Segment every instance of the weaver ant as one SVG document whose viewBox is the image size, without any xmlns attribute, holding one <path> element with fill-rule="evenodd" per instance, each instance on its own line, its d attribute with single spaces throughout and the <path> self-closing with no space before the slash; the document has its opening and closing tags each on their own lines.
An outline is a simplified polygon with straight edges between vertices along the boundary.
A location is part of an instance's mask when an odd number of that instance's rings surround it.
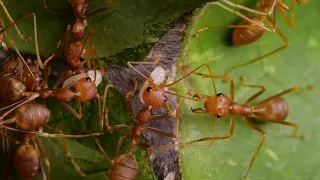
<svg viewBox="0 0 320 180">
<path fill-rule="evenodd" d="M 74 41 L 69 42 L 69 35 L 71 27 L 72 26 L 68 25 L 65 33 L 62 38 L 58 43 L 58 49 L 61 47 L 62 41 L 66 40 L 65 45 L 64 43 L 65 48 L 63 53 L 66 59 L 70 66 L 65 72 L 58 80 L 54 86 L 54 87 L 58 87 L 66 78 L 73 74 L 77 74 L 82 73 L 84 63 L 87 62 L 89 68 L 91 68 L 91 64 L 90 60 L 91 59 L 87 60 L 86 55 L 87 50 L 85 46 L 90 36 L 90 46 L 91 50 L 95 57 L 97 56 L 92 40 L 94 32 L 92 29 L 84 43 L 82 42 L 85 32 L 87 25 L 87 17 L 91 16 L 109 9 L 112 3 L 112 0 L 110 0 L 108 5 L 106 7 L 87 12 L 88 4 L 88 0 L 69 0 L 73 9 L 75 16 L 75 23 L 72 28 L 72 34 Z M 48 8 L 45 0 L 44 1 L 44 5 L 47 10 L 57 11 L 57 8 Z M 97 58 L 98 63 L 99 63 L 102 74 L 104 74 L 102 66 Z M 51 59 L 43 63 L 47 64 Z M 54 52 L 53 56 L 56 54 Z"/>
<path fill-rule="evenodd" d="M 262 37 L 265 31 L 275 32 L 281 37 L 284 42 L 284 45 L 272 51 L 254 59 L 249 61 L 246 63 L 230 68 L 225 74 L 227 76 L 234 70 L 241 67 L 251 64 L 286 48 L 289 44 L 289 42 L 285 35 L 277 28 L 276 19 L 277 15 L 276 14 L 277 10 L 278 10 L 288 26 L 292 28 L 295 26 L 295 16 L 294 1 L 298 4 L 301 2 L 308 3 L 310 0 L 291 0 L 291 5 L 290 9 L 282 0 L 262 0 L 258 2 L 256 6 L 258 10 L 251 9 L 241 5 L 232 3 L 228 0 L 220 0 L 228 5 L 260 16 L 261 17 L 253 16 L 247 17 L 239 12 L 232 9 L 226 6 L 222 3 L 217 1 L 213 2 L 207 2 L 203 10 L 210 6 L 219 6 L 228 11 L 242 18 L 242 19 L 239 23 L 235 25 L 223 26 L 213 26 L 202 28 L 194 32 L 194 36 L 196 37 L 202 32 L 209 29 L 220 28 L 234 28 L 232 36 L 232 43 L 237 46 L 247 45 L 256 41 Z M 285 11 L 291 12 L 291 22 L 287 15 Z M 266 25 L 262 22 L 268 21 L 271 25 Z M 273 12 L 273 18 L 270 16 Z"/>
<path fill-rule="evenodd" d="M 106 100 L 108 89 L 114 87 L 110 84 L 106 86 L 104 94 L 103 109 L 104 118 L 108 130 L 112 130 L 125 129 L 131 130 L 131 134 L 126 135 L 121 137 L 119 141 L 116 149 L 114 158 L 111 159 L 104 150 L 102 146 L 98 140 L 94 137 L 97 144 L 99 148 L 103 153 L 105 157 L 112 165 L 109 171 L 108 175 L 110 179 L 136 179 L 138 172 L 138 163 L 132 156 L 133 151 L 138 147 L 150 149 L 149 150 L 147 157 L 142 168 L 142 172 L 143 171 L 151 155 L 153 150 L 153 146 L 145 144 L 140 144 L 139 141 L 141 136 L 144 131 L 147 131 L 159 134 L 159 135 L 164 136 L 171 138 L 175 138 L 176 136 L 175 134 L 171 134 L 167 133 L 155 128 L 148 127 L 144 127 L 145 123 L 146 123 L 152 120 L 162 119 L 168 116 L 152 116 L 151 111 L 152 107 L 150 106 L 141 111 L 136 115 L 134 119 L 138 121 L 138 124 L 134 126 L 120 125 L 113 126 L 109 126 L 108 112 L 108 108 L 106 106 Z M 118 155 L 121 147 L 125 139 L 130 139 L 132 140 L 129 148 L 126 154 L 122 155 Z M 135 81 L 134 91 L 126 93 L 126 98 L 129 108 L 127 109 L 132 109 L 132 105 L 131 98 L 137 88 L 137 82 Z"/>
<path fill-rule="evenodd" d="M 287 117 L 288 113 L 288 105 L 282 97 L 284 95 L 294 91 L 301 87 L 295 86 L 263 100 L 251 106 L 248 104 L 264 93 L 266 89 L 264 86 L 258 85 L 246 85 L 244 82 L 246 78 L 242 78 L 241 81 L 242 86 L 252 88 L 257 88 L 261 90 L 259 91 L 249 98 L 248 98 L 244 104 L 239 104 L 234 101 L 234 84 L 233 79 L 227 76 L 220 76 L 204 74 L 194 72 L 193 74 L 199 75 L 204 78 L 217 79 L 222 79 L 230 83 L 230 97 L 224 94 L 215 92 L 214 95 L 205 95 L 197 92 L 194 96 L 200 100 L 205 99 L 204 105 L 205 111 L 200 108 L 196 109 L 191 109 L 193 113 L 207 113 L 212 116 L 218 119 L 223 119 L 230 115 L 231 115 L 229 133 L 227 136 L 217 137 L 214 136 L 210 137 L 206 137 L 196 140 L 191 141 L 186 143 L 181 143 L 185 146 L 203 146 L 203 145 L 195 145 L 194 142 L 211 141 L 210 145 L 204 145 L 206 146 L 212 146 L 215 140 L 223 140 L 231 138 L 233 135 L 234 123 L 236 115 L 240 115 L 242 120 L 244 124 L 259 132 L 263 136 L 256 151 L 251 160 L 248 168 L 244 177 L 244 180 L 247 176 L 264 142 L 266 137 L 266 133 L 261 129 L 246 119 L 246 117 L 252 118 L 264 122 L 270 122 L 284 125 L 293 127 L 295 131 L 294 132 L 293 136 L 297 138 L 304 139 L 304 135 L 298 135 L 298 125 L 290 122 L 285 122 L 285 118 Z M 177 123 L 179 123 L 179 108 L 176 112 Z M 168 148 L 173 145 L 168 145 L 158 149 Z M 180 104 L 182 99 L 181 97 L 179 104 Z M 177 132 L 180 130 L 178 128 Z"/>
</svg>

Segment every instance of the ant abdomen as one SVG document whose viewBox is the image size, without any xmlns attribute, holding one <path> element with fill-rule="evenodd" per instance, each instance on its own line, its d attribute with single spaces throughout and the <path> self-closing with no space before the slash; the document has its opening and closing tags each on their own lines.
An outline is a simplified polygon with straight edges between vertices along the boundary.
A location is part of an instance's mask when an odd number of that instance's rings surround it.
<svg viewBox="0 0 320 180">
<path fill-rule="evenodd" d="M 246 45 L 254 42 L 263 36 L 264 32 L 264 29 L 260 27 L 256 26 L 257 27 L 238 27 L 234 29 L 232 36 L 232 40 L 233 44 L 237 46 Z M 252 26 L 253 24 L 244 19 L 237 24 L 239 26 Z M 254 17 L 249 17 L 251 20 L 256 22 L 260 24 L 260 23 L 263 24 L 260 18 L 252 16 Z"/>
<path fill-rule="evenodd" d="M 136 177 L 138 173 L 138 163 L 135 159 L 128 155 L 121 155 L 114 160 L 114 163 L 111 167 L 109 173 L 109 178 L 112 180 L 131 180 L 136 179 Z"/>
<path fill-rule="evenodd" d="M 16 116 L 16 123 L 19 128 L 23 130 L 31 131 L 35 131 L 39 130 L 40 127 L 44 126 L 49 118 L 51 113 L 50 112 L 44 105 L 36 104 L 26 104 L 21 106 L 17 109 Z"/>
<path fill-rule="evenodd" d="M 29 180 L 30 179 L 31 180 L 34 175 L 36 175 L 39 169 L 39 155 L 36 150 L 34 146 L 30 145 L 21 145 L 16 151 L 14 159 L 14 167 L 18 174 L 25 179 Z"/>
<path fill-rule="evenodd" d="M 255 118 L 263 120 L 280 121 L 284 121 L 288 114 L 288 105 L 284 99 L 280 97 L 276 97 L 274 98 L 266 100 L 268 101 L 263 101 L 253 106 L 253 110 L 254 114 L 260 115 L 257 117 L 255 117 Z"/>
</svg>

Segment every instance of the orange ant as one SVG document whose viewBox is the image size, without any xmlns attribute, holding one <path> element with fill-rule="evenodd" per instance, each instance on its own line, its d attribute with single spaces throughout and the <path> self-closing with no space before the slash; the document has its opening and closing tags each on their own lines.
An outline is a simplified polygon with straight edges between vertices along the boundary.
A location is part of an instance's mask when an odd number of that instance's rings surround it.
<svg viewBox="0 0 320 180">
<path fill-rule="evenodd" d="M 74 42 L 69 42 L 69 35 L 71 27 L 72 26 L 68 25 L 65 33 L 62 38 L 58 43 L 58 49 L 61 47 L 62 41 L 66 39 L 64 52 L 63 53 L 66 59 L 70 66 L 66 71 L 58 80 L 54 86 L 55 87 L 59 86 L 64 80 L 72 74 L 77 74 L 82 73 L 82 68 L 86 60 L 89 68 L 91 68 L 91 64 L 90 59 L 87 62 L 86 58 L 86 50 L 85 46 L 90 36 L 91 50 L 94 54 L 96 58 L 97 56 L 95 49 L 93 45 L 93 35 L 95 31 L 91 30 L 87 38 L 83 44 L 82 40 L 85 34 L 85 30 L 87 26 L 87 17 L 92 16 L 98 13 L 105 11 L 111 7 L 112 0 L 110 0 L 108 5 L 106 7 L 87 12 L 88 4 L 88 0 L 69 0 L 74 11 L 76 21 L 72 28 L 72 35 L 74 39 Z M 57 11 L 57 8 L 48 8 L 46 4 L 46 0 L 44 0 L 44 5 L 47 10 Z M 102 73 L 105 74 L 99 60 L 98 61 Z M 46 64 L 52 59 L 48 59 L 49 60 L 43 63 Z M 52 56 L 55 56 L 55 52 Z"/>
<path fill-rule="evenodd" d="M 158 64 L 159 60 L 159 57 L 155 57 L 153 61 L 147 62 L 149 61 L 143 62 L 133 62 L 131 61 L 126 64 L 131 68 L 131 69 L 137 73 L 146 80 L 143 86 L 140 90 L 140 94 L 139 94 L 141 102 L 148 106 L 150 106 L 153 108 L 160 108 L 164 105 L 165 105 L 169 112 L 170 115 L 171 111 L 171 110 L 169 106 L 166 102 L 167 98 L 165 94 L 169 94 L 188 99 L 192 100 L 196 100 L 198 99 L 184 95 L 182 95 L 166 90 L 166 88 L 170 87 L 177 83 L 186 78 L 199 69 L 203 67 L 207 68 L 209 72 L 209 74 L 212 74 L 211 70 L 209 65 L 205 64 L 200 66 L 194 70 L 188 73 L 182 77 L 171 83 L 166 84 L 168 83 L 165 82 L 166 72 L 162 67 L 158 66 L 155 69 L 151 74 L 149 78 L 143 74 L 132 65 L 133 64 L 143 64 L 154 65 Z M 214 82 L 212 79 L 212 83 L 214 84 Z M 131 110 L 128 111 L 131 112 Z"/>
<path fill-rule="evenodd" d="M 242 19 L 237 25 L 221 26 L 213 26 L 202 28 L 194 32 L 194 36 L 197 37 L 199 33 L 209 29 L 220 28 L 234 28 L 232 36 L 232 41 L 234 45 L 239 46 L 246 45 L 252 43 L 256 41 L 262 37 L 265 31 L 275 32 L 281 37 L 284 42 L 284 45 L 272 51 L 245 63 L 231 68 L 224 74 L 227 76 L 234 70 L 241 67 L 251 64 L 286 48 L 289 44 L 289 42 L 285 35 L 276 27 L 276 15 L 277 9 L 285 20 L 287 25 L 292 28 L 295 26 L 295 16 L 294 1 L 298 4 L 301 2 L 308 3 L 310 0 L 291 0 L 291 9 L 281 0 L 262 0 L 256 4 L 258 10 L 251 9 L 241 5 L 232 3 L 228 0 L 221 0 L 221 2 L 216 1 L 214 2 L 208 2 L 204 7 L 213 6 L 219 6 L 228 11 L 242 18 Z M 248 17 L 224 5 L 222 2 L 233 7 L 233 8 L 237 8 L 260 16 L 261 17 L 254 16 Z M 291 22 L 288 17 L 284 11 L 288 11 L 291 12 Z M 268 21 L 272 25 L 266 25 L 262 22 Z M 271 17 L 272 12 L 274 17 Z"/>
<path fill-rule="evenodd" d="M 166 118 L 168 116 L 152 116 L 151 111 L 152 107 L 150 106 L 143 110 L 139 112 L 135 118 L 138 122 L 138 124 L 134 126 L 120 125 L 113 126 L 109 126 L 108 113 L 108 108 L 106 108 L 106 101 L 107 93 L 109 88 L 114 87 L 110 84 L 106 86 L 104 94 L 104 101 L 103 106 L 106 124 L 108 130 L 126 129 L 131 130 L 131 134 L 126 135 L 121 137 L 119 141 L 116 149 L 114 158 L 112 159 L 107 155 L 99 141 L 93 136 L 99 148 L 102 152 L 107 160 L 112 164 L 108 175 L 110 179 L 136 179 L 138 172 L 138 163 L 132 156 L 133 151 L 138 147 L 150 149 L 149 150 L 147 157 L 142 168 L 142 172 L 143 171 L 151 155 L 153 150 L 153 146 L 145 144 L 140 144 L 139 141 L 140 137 L 144 131 L 147 131 L 159 134 L 159 135 L 174 138 L 177 136 L 174 134 L 169 134 L 158 129 L 149 127 L 144 127 L 145 123 L 150 122 L 148 121 Z M 131 144 L 126 154 L 123 155 L 119 155 L 120 147 L 121 149 L 122 143 L 127 139 L 132 139 Z M 126 94 L 126 99 L 128 103 L 129 108 L 127 109 L 132 109 L 132 105 L 131 98 L 137 88 L 137 83 L 138 82 L 134 81 L 135 85 L 133 91 Z"/>
<path fill-rule="evenodd" d="M 223 140 L 231 138 L 233 135 L 234 123 L 236 115 L 240 115 L 243 123 L 257 131 L 263 136 L 255 153 L 252 158 L 248 168 L 244 177 L 245 180 L 266 138 L 266 133 L 261 129 L 252 123 L 247 120 L 246 121 L 246 117 L 252 118 L 261 121 L 266 122 L 270 122 L 292 127 L 295 129 L 293 136 L 297 138 L 304 139 L 304 135 L 298 135 L 298 125 L 290 122 L 285 122 L 285 118 L 287 117 L 288 113 L 288 105 L 285 101 L 281 96 L 289 93 L 301 87 L 295 86 L 279 93 L 255 104 L 253 106 L 249 106 L 248 104 L 264 93 L 266 89 L 264 86 L 256 85 L 246 85 L 244 82 L 246 78 L 242 78 L 241 81 L 242 86 L 252 88 L 257 88 L 261 90 L 246 100 L 245 104 L 239 104 L 234 101 L 234 84 L 233 79 L 227 76 L 219 76 L 203 74 L 194 72 L 193 74 L 201 75 L 203 78 L 218 79 L 222 79 L 230 83 L 230 99 L 227 95 L 220 93 L 216 94 L 216 89 L 214 95 L 210 96 L 198 93 L 193 96 L 201 100 L 206 99 L 204 104 L 205 110 L 200 109 L 202 108 L 195 109 L 191 109 L 193 113 L 207 113 L 212 116 L 219 119 L 223 119 L 230 115 L 231 115 L 229 133 L 227 136 L 217 137 L 206 137 L 196 140 L 191 141 L 183 144 L 183 146 L 188 146 L 195 145 L 192 143 L 206 141 L 212 141 L 208 146 L 212 146 L 215 140 Z M 179 112 L 177 109 L 177 123 L 179 123 Z M 195 146 L 201 146 L 200 144 Z M 169 146 L 165 146 L 166 148 Z M 180 101 L 181 104 L 181 98 Z"/>
<path fill-rule="evenodd" d="M 30 97 L 19 101 L 4 108 L 0 109 L 1 110 L 8 108 L 11 108 L 0 117 L 0 129 L 4 129 L 14 131 L 26 133 L 23 144 L 17 149 L 15 156 L 14 165 L 19 175 L 27 179 L 29 179 L 36 174 L 39 168 L 39 154 L 36 149 L 40 149 L 41 156 L 44 156 L 47 169 L 48 179 L 50 176 L 50 164 L 40 141 L 37 136 L 52 137 L 56 137 L 63 138 L 64 149 L 66 157 L 70 159 L 71 162 L 75 168 L 81 176 L 85 176 L 85 175 L 77 164 L 73 159 L 70 154 L 67 145 L 66 138 L 80 138 L 92 136 L 98 136 L 106 134 L 104 133 L 92 133 L 84 135 L 64 135 L 62 131 L 56 127 L 47 123 L 51 113 L 49 109 L 48 109 L 43 105 L 32 103 L 30 103 L 40 96 L 38 93 L 33 93 Z M 55 134 L 43 133 L 42 130 L 43 126 L 45 126 L 56 130 L 60 134 Z M 9 136 L 5 134 L 0 131 L 0 134 L 9 140 L 13 141 L 16 144 L 20 144 L 20 142 Z M 11 118 L 5 119 L 9 114 L 15 110 L 15 116 Z M 15 123 L 19 129 L 12 128 L 5 125 Z M 30 139 L 35 143 L 35 147 L 29 144 Z"/>
</svg>

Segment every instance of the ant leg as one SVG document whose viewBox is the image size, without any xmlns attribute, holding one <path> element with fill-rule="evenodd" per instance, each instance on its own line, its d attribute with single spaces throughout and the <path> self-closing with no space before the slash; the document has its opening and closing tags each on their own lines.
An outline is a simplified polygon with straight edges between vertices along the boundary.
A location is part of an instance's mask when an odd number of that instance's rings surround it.
<svg viewBox="0 0 320 180">
<path fill-rule="evenodd" d="M 2 131 L 0 131 L 0 135 L 5 138 L 11 141 L 17 145 L 21 144 L 19 143 L 21 142 L 11 137 Z M 0 127 L 2 128 L 1 124 Z"/>
<path fill-rule="evenodd" d="M 291 0 L 291 8 L 290 10 L 287 6 L 286 9 L 287 10 L 291 12 L 291 23 L 288 17 L 285 13 L 282 8 L 278 8 L 280 12 L 280 13 L 283 17 L 285 21 L 290 28 L 293 28 L 295 25 L 295 15 L 294 2 L 293 4 L 294 0 Z"/>
<path fill-rule="evenodd" d="M 117 145 L 114 157 L 118 157 L 119 152 L 121 148 L 123 141 L 131 137 L 128 135 L 125 136 L 122 136 L 119 141 Z"/>
<path fill-rule="evenodd" d="M 293 137 L 301 139 L 305 139 L 303 134 L 298 135 L 298 131 L 299 127 L 297 124 L 289 122 L 281 121 L 265 120 L 262 116 L 255 114 L 254 114 L 251 116 L 250 117 L 257 119 L 261 121 L 274 123 L 281 124 L 287 126 L 293 127 L 294 129 Z"/>
<path fill-rule="evenodd" d="M 72 107 L 65 102 L 59 101 L 66 110 L 73 114 L 76 118 L 81 119 L 82 115 L 82 108 L 80 100 L 78 100 L 79 113 L 75 111 Z"/>
<path fill-rule="evenodd" d="M 113 84 L 107 84 L 105 87 L 104 95 L 103 98 L 102 113 L 101 113 L 102 115 L 100 117 L 100 129 L 104 128 L 103 127 L 104 120 L 105 120 L 106 126 L 108 130 L 110 130 L 113 128 L 110 129 L 108 115 L 108 107 L 106 107 L 106 103 L 107 95 L 109 88 L 114 88 Z"/>
<path fill-rule="evenodd" d="M 234 70 L 244 66 L 246 66 L 250 64 L 254 63 L 277 52 L 282 50 L 289 46 L 289 42 L 285 35 L 277 28 L 276 30 L 277 34 L 281 37 L 285 44 L 282 46 L 268 53 L 254 59 L 250 61 L 249 61 L 246 63 L 233 67 L 228 70 L 227 71 L 225 74 L 227 76 Z"/>
<path fill-rule="evenodd" d="M 241 6 L 243 5 L 233 3 L 228 0 L 220 0 L 231 6 L 234 8 L 236 8 L 247 11 L 253 13 L 265 16 L 269 15 L 268 14 L 262 11 L 258 11 L 247 7 L 245 6 Z M 271 9 L 273 11 L 274 8 L 277 1 L 278 0 L 274 0 L 273 5 Z"/>
<path fill-rule="evenodd" d="M 24 36 L 20 31 L 16 24 L 18 22 L 32 15 L 30 14 L 29 14 L 16 21 L 13 20 L 10 14 L 6 8 L 3 2 L 1 1 L 0 0 L 0 5 L 8 18 L 10 22 L 10 24 L 6 29 L 9 27 L 14 26 L 14 27 L 21 39 L 22 39 L 26 41 L 31 39 L 32 38 L 28 36 Z"/>
<path fill-rule="evenodd" d="M 25 133 L 29 134 L 33 134 L 38 136 L 52 138 L 82 138 L 96 136 L 102 136 L 108 134 L 110 133 L 103 132 L 93 133 L 81 135 L 73 135 L 57 134 L 53 134 L 40 132 L 28 131 L 18 129 L 9 127 L 10 126 L 1 126 L 1 128 L 12 131 Z"/>
<path fill-rule="evenodd" d="M 183 144 L 185 145 L 183 146 L 211 146 L 213 145 L 213 141 L 218 140 L 223 140 L 231 138 L 233 136 L 234 124 L 235 117 L 236 116 L 232 115 L 230 120 L 229 133 L 227 136 L 217 137 L 206 137 L 196 140 L 191 141 Z M 203 141 L 210 141 L 212 142 L 208 145 L 206 145 L 192 144 L 196 142 L 200 142 Z M 215 133 L 215 127 L 213 132 Z M 215 121 L 215 125 L 216 127 L 216 123 Z M 217 119 L 216 120 L 217 122 Z"/>
<path fill-rule="evenodd" d="M 0 25 L 0 43 L 2 47 L 2 48 L 4 51 L 8 51 L 8 47 L 6 45 L 3 41 L 3 37 L 2 33 L 4 32 L 5 35 L 11 45 L 16 53 L 17 53 L 20 58 L 30 74 L 34 80 L 35 82 L 35 77 L 32 71 L 28 65 L 24 58 L 19 51 L 14 44 L 14 42 L 10 37 L 7 31 L 5 30 L 9 27 L 5 28 L 3 20 L 0 16 L 1 27 Z M 18 21 L 14 22 L 17 23 L 17 22 Z M 20 71 L 21 73 L 23 72 L 21 71 Z"/>
<path fill-rule="evenodd" d="M 38 97 L 39 97 L 39 93 L 30 92 L 26 92 L 21 95 L 26 96 L 26 98 L 20 101 L 19 102 L 21 103 L 14 105 L 16 106 L 14 106 L 9 110 L 6 112 L 1 115 L 3 116 L 0 116 L 0 123 L 2 119 L 3 121 L 4 117 L 5 117 L 13 111 L 20 107 L 21 106 L 32 101 Z"/>
<path fill-rule="evenodd" d="M 157 55 L 155 58 L 154 56 L 154 61 L 142 61 L 138 62 L 132 61 L 127 62 L 127 64 L 129 67 L 130 68 L 141 76 L 145 79 L 151 82 L 152 84 L 152 81 L 146 76 L 139 71 L 135 68 L 134 68 L 132 64 L 139 65 L 139 64 L 150 65 L 154 65 L 158 64 L 159 60 L 159 58 Z"/>
<path fill-rule="evenodd" d="M 89 17 L 105 11 L 109 9 L 110 8 L 112 4 L 112 0 L 109 0 L 109 1 L 108 5 L 102 8 L 93 10 L 91 11 L 86 13 L 86 16 Z"/>
<path fill-rule="evenodd" d="M 0 44 L 2 48 L 4 51 L 8 51 L 8 47 L 7 46 L 3 40 L 3 35 L 2 33 L 4 32 L 6 37 L 10 40 L 9 41 L 11 40 L 12 41 L 9 36 L 7 31 L 4 31 L 4 27 L 5 27 L 3 19 L 0 17 L 0 24 L 1 22 L 0 31 Z"/>
<path fill-rule="evenodd" d="M 135 92 L 136 92 L 137 88 L 137 86 L 138 84 L 136 79 L 133 79 L 134 87 L 132 91 L 126 93 L 125 97 L 127 104 L 127 109 L 129 113 L 133 118 L 134 116 L 134 111 L 132 105 L 132 97 Z"/>
<path fill-rule="evenodd" d="M 28 14 L 18 20 L 14 21 L 11 18 L 7 11 L 5 10 L 8 17 L 11 23 L 10 24 L 10 25 L 5 28 L 4 31 L 9 28 L 9 27 L 14 26 L 20 37 L 25 40 L 29 40 L 32 38 L 30 37 L 26 38 L 25 36 L 21 34 L 21 33 L 16 25 L 19 22 L 23 20 L 32 16 L 33 18 L 33 24 L 35 47 L 36 52 L 37 60 L 41 69 L 43 69 L 43 64 L 40 56 L 39 47 L 38 39 L 37 35 L 37 26 L 36 15 L 33 13 Z M 14 42 L 11 40 L 9 40 L 10 44 L 13 46 L 14 46 Z M 2 1 L 0 1 L 0 5 L 3 6 Z"/>
<path fill-rule="evenodd" d="M 107 160 L 112 164 L 113 164 L 113 160 L 110 159 L 110 158 L 105 151 L 102 146 L 98 139 L 94 136 L 92 136 L 95 140 L 95 142 L 98 146 L 101 151 Z"/>
<path fill-rule="evenodd" d="M 159 115 L 151 116 L 150 120 L 155 120 L 166 119 L 172 117 L 172 111 L 170 107 L 166 101 L 165 103 L 166 107 L 168 111 L 169 112 L 165 115 Z"/>
<path fill-rule="evenodd" d="M 51 8 L 47 6 L 47 0 L 44 0 L 44 7 L 47 11 L 52 12 L 56 12 L 67 11 L 65 9 L 59 8 Z"/>
<path fill-rule="evenodd" d="M 70 154 L 67 146 L 67 142 L 65 138 L 63 136 L 63 141 L 65 154 L 66 158 L 69 158 L 74 167 L 79 174 L 84 177 L 85 176 L 86 176 L 83 172 L 79 166 L 74 160 Z M 44 125 L 48 127 L 49 127 L 55 130 L 62 135 L 63 135 L 63 134 L 62 130 L 52 125 L 48 124 Z"/>
<path fill-rule="evenodd" d="M 172 138 L 176 138 L 177 137 L 176 134 L 170 134 L 155 128 L 147 127 L 142 129 L 148 131 L 155 133 L 159 134 L 159 135 L 168 137 Z"/>
<path fill-rule="evenodd" d="M 44 164 L 46 165 L 47 169 L 47 178 L 50 180 L 50 168 L 51 170 L 50 166 L 50 162 L 45 151 L 43 146 L 39 137 L 35 136 L 34 135 L 35 139 L 33 139 L 34 143 L 36 147 L 39 151 L 41 154 L 42 158 L 44 158 Z M 43 171 L 43 168 L 42 169 Z"/>
<path fill-rule="evenodd" d="M 242 86 L 246 87 L 255 88 L 260 88 L 260 91 L 255 94 L 249 98 L 247 100 L 244 104 L 245 105 L 247 105 L 252 101 L 258 97 L 265 92 L 266 88 L 264 86 L 258 85 L 247 85 L 243 82 L 246 80 L 246 77 L 242 76 L 241 78 L 241 82 Z"/>
<path fill-rule="evenodd" d="M 241 116 L 242 121 L 248 126 L 249 126 L 253 129 L 259 132 L 263 136 L 256 151 L 251 160 L 248 168 L 244 177 L 245 180 L 251 168 L 252 167 L 255 160 L 265 140 L 266 136 L 265 132 L 261 129 L 250 122 L 246 120 L 244 116 Z"/>
<path fill-rule="evenodd" d="M 142 148 L 148 149 L 148 154 L 142 168 L 141 168 L 140 172 L 140 176 L 141 176 L 143 172 L 146 167 L 151 155 L 153 152 L 153 147 L 152 145 L 142 144 L 138 144 L 136 145 Z M 138 177 L 137 179 L 139 179 Z"/>
<path fill-rule="evenodd" d="M 278 97 L 280 97 L 284 95 L 292 92 L 300 88 L 300 86 L 295 86 L 291 88 L 290 88 L 279 93 L 273 96 L 269 97 L 266 99 L 256 104 L 257 105 L 259 105 L 265 102 L 270 100 L 271 99 Z"/>
<path fill-rule="evenodd" d="M 224 79 L 224 80 L 229 82 L 230 84 L 230 96 L 233 103 L 234 101 L 234 83 L 233 79 L 232 79 L 228 76 L 222 76 L 210 75 L 198 73 L 194 73 L 201 76 L 204 78 L 208 78 L 219 79 Z"/>
<path fill-rule="evenodd" d="M 206 8 L 206 7 L 211 6 L 217 6 L 215 5 L 219 6 L 224 9 L 237 16 L 242 17 L 240 18 L 244 19 L 252 24 L 255 24 L 253 25 L 258 26 L 266 30 L 266 31 L 273 32 L 274 32 L 274 29 L 267 28 L 269 27 L 259 23 L 252 20 L 246 16 L 240 13 L 239 12 L 232 9 L 216 1 L 214 2 L 208 2 L 205 6 L 203 9 L 202 7 L 202 11 L 201 14 Z M 201 29 L 197 30 L 200 32 L 202 31 L 206 29 L 204 28 L 203 30 Z M 265 17 L 267 14 L 264 13 Z M 258 12 L 260 11 L 255 11 Z"/>
<path fill-rule="evenodd" d="M 66 70 L 62 76 L 60 76 L 53 87 L 53 89 L 55 89 L 60 85 L 69 77 L 75 73 L 72 71 L 72 67 L 70 65 L 67 70 Z"/>
<path fill-rule="evenodd" d="M 82 54 L 87 44 L 87 41 L 88 43 L 90 36 L 92 41 L 92 38 L 94 34 L 94 30 L 91 30 L 89 34 L 86 38 L 84 42 L 83 46 L 77 58 L 78 59 L 80 59 L 80 57 Z M 90 57 L 89 55 L 89 59 L 88 61 L 86 57 L 85 61 L 83 61 L 82 66 L 86 61 L 87 63 L 89 68 L 91 68 Z M 65 51 L 66 53 L 67 51 L 67 45 Z M 68 45 L 68 40 L 67 43 Z M 69 38 L 69 35 L 68 36 Z"/>
<path fill-rule="evenodd" d="M 43 83 L 42 87 L 44 88 L 48 88 L 48 84 L 49 72 L 47 68 L 47 62 L 48 62 L 55 57 L 55 54 L 52 54 L 50 57 L 45 60 L 43 70 L 44 77 L 43 79 Z"/>
</svg>

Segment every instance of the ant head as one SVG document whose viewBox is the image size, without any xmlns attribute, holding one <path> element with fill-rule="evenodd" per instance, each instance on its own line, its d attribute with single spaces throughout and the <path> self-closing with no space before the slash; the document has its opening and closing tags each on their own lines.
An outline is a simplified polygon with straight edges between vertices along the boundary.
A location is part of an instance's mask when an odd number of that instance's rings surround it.
<svg viewBox="0 0 320 180">
<path fill-rule="evenodd" d="M 167 98 L 165 95 L 163 88 L 160 87 L 148 81 L 146 81 L 140 91 L 140 101 L 145 104 L 154 108 L 161 108 L 167 100 Z"/>
<path fill-rule="evenodd" d="M 80 41 L 76 41 L 74 42 L 69 44 L 65 52 L 65 56 L 68 62 L 72 67 L 77 68 L 82 67 L 86 59 L 86 50 L 82 42 Z"/>
<path fill-rule="evenodd" d="M 21 73 L 23 67 L 23 63 L 20 59 L 13 56 L 14 57 L 9 57 L 4 63 L 2 66 L 2 72 L 17 75 Z"/>
<path fill-rule="evenodd" d="M 87 22 L 86 20 L 76 19 L 76 21 L 72 29 L 73 36 L 76 40 L 80 40 L 84 37 L 85 31 L 86 25 L 87 27 Z"/>
<path fill-rule="evenodd" d="M 80 92 L 82 94 L 79 96 L 79 100 L 82 102 L 87 102 L 91 101 L 95 96 L 96 98 L 97 92 L 97 88 L 95 84 L 90 77 L 86 77 L 79 80 L 76 86 L 76 90 Z"/>
<path fill-rule="evenodd" d="M 15 153 L 14 160 L 14 167 L 18 174 L 22 177 L 27 179 L 37 174 L 40 166 L 39 161 L 39 155 L 37 151 L 34 146 L 28 144 L 24 144 L 17 148 L 17 149 Z M 26 162 L 29 164 L 27 165 L 32 167 L 27 169 L 29 170 L 26 170 Z"/>
<path fill-rule="evenodd" d="M 152 115 L 151 114 L 151 109 L 149 108 L 147 108 L 143 110 L 138 113 L 136 119 L 139 123 L 139 124 L 143 124 L 147 123 L 150 119 Z"/>
<path fill-rule="evenodd" d="M 221 93 L 219 93 L 215 96 L 212 96 L 208 97 L 204 105 L 206 109 L 206 110 L 209 114 L 214 116 L 218 118 L 222 118 L 222 119 L 228 116 L 230 112 L 230 107 L 232 103 L 229 97 Z"/>
</svg>

